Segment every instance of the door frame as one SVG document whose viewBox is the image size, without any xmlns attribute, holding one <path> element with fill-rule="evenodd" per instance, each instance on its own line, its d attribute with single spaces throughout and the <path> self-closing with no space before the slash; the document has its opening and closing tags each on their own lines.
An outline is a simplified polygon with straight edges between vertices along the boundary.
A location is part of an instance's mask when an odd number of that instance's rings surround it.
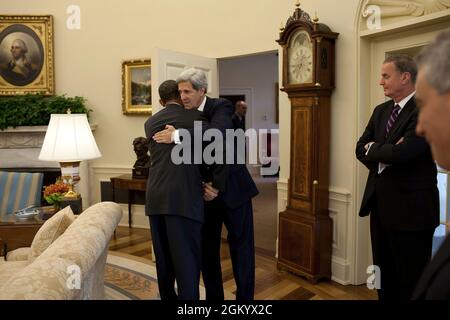
<svg viewBox="0 0 450 320">
<path fill-rule="evenodd" d="M 246 116 L 246 120 L 245 127 L 248 128 L 253 128 L 253 115 L 254 111 L 253 104 L 253 89 L 251 88 L 238 88 L 224 87 L 220 87 L 219 91 L 220 95 L 241 95 L 245 96 L 245 100 L 247 104 L 248 108 L 247 110 L 251 112 L 247 112 Z"/>
</svg>

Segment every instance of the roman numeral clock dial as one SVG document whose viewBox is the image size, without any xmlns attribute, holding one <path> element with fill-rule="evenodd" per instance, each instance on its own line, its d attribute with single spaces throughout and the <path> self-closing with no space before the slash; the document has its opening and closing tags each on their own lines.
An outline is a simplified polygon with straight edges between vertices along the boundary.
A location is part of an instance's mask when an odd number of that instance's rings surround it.
<svg viewBox="0 0 450 320">
<path fill-rule="evenodd" d="M 291 44 L 290 48 L 288 50 L 289 59 L 288 64 L 289 62 L 289 84 L 298 84 L 311 83 L 313 76 L 313 51 L 312 53 L 313 48 L 311 40 L 307 32 L 301 30 L 294 35 Z"/>
</svg>

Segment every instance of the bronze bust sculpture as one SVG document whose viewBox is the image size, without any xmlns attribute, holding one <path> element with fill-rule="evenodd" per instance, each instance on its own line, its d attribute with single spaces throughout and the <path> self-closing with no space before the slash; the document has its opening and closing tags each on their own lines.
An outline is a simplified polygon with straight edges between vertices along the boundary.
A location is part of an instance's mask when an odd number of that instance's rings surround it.
<svg viewBox="0 0 450 320">
<path fill-rule="evenodd" d="M 148 179 L 148 173 L 150 161 L 150 157 L 148 154 L 148 140 L 144 137 L 138 137 L 133 140 L 133 147 L 137 157 L 137 159 L 133 167 L 132 174 L 132 178 L 141 179 Z"/>
</svg>

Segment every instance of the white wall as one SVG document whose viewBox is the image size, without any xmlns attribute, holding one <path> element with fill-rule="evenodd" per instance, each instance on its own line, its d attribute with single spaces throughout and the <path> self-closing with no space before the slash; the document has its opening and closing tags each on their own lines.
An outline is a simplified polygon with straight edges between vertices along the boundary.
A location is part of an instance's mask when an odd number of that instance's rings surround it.
<svg viewBox="0 0 450 320">
<path fill-rule="evenodd" d="M 263 129 L 278 129 L 278 125 L 276 122 L 275 89 L 275 85 L 278 81 L 278 51 L 275 52 L 258 54 L 242 57 L 219 59 L 219 82 L 221 94 L 225 88 L 228 92 L 237 89 L 250 89 L 252 96 L 252 104 L 248 109 L 247 114 L 251 114 L 251 122 L 248 128 Z"/>
</svg>

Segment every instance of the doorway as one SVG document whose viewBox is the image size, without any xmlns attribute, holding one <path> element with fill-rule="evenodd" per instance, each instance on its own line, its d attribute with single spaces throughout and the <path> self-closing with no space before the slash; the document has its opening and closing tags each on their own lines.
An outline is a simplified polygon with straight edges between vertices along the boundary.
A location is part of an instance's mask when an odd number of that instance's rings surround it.
<svg viewBox="0 0 450 320">
<path fill-rule="evenodd" d="M 278 51 L 274 51 L 242 56 L 218 59 L 219 81 L 219 95 L 230 100 L 233 104 L 240 99 L 247 103 L 248 109 L 245 118 L 245 129 L 256 129 L 258 133 L 266 131 L 264 137 L 273 130 L 278 130 L 277 103 L 278 97 L 276 89 L 278 82 Z M 257 155 L 258 163 L 254 164 L 246 164 L 259 190 L 259 194 L 253 200 L 255 244 L 256 250 L 261 253 L 275 257 L 277 233 L 277 177 L 266 177 L 261 175 L 261 156 Z M 263 149 L 260 154 L 278 157 L 278 135 L 271 134 L 271 144 L 264 143 L 259 145 Z M 225 229 L 222 237 L 226 237 Z"/>
</svg>

